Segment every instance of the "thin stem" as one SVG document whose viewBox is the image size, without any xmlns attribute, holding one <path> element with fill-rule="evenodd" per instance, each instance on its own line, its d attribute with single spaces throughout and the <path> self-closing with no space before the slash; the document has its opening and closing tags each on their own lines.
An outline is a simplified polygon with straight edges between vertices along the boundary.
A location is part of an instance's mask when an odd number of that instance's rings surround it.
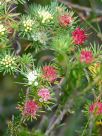
<svg viewBox="0 0 102 136">
<path fill-rule="evenodd" d="M 89 120 L 88 120 L 85 126 L 81 136 L 84 136 L 85 133 L 89 123 Z"/>
</svg>

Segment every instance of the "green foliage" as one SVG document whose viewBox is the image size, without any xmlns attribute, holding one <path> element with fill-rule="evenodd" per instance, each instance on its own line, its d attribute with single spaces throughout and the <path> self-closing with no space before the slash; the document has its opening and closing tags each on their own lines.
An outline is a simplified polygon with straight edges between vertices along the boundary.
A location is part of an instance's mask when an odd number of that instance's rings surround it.
<svg viewBox="0 0 102 136">
<path fill-rule="evenodd" d="M 72 39 L 70 36 L 71 35 L 66 34 L 68 35 L 61 35 L 57 37 L 56 36 L 53 40 L 52 46 L 53 44 L 53 48 L 55 48 L 55 50 L 63 51 L 66 52 L 70 52 L 73 46 L 72 45 L 73 40 Z"/>
<path fill-rule="evenodd" d="M 102 45 L 100 45 L 95 43 L 92 45 L 91 43 L 91 47 L 90 47 L 93 52 L 95 56 L 99 57 L 100 60 L 102 58 L 101 53 L 102 55 Z"/>
<path fill-rule="evenodd" d="M 31 67 L 33 65 L 34 61 L 32 56 L 29 52 L 29 54 L 23 54 L 22 57 L 18 58 L 18 61 L 20 66 L 20 70 L 23 71 L 27 71 L 28 67 Z"/>
<path fill-rule="evenodd" d="M 8 130 L 5 135 L 6 136 L 44 136 L 42 132 L 39 131 L 41 130 L 33 130 L 29 131 L 28 129 L 23 127 L 19 124 L 16 123 L 16 125 L 14 121 L 11 122 L 10 120 L 8 123 Z"/>
</svg>

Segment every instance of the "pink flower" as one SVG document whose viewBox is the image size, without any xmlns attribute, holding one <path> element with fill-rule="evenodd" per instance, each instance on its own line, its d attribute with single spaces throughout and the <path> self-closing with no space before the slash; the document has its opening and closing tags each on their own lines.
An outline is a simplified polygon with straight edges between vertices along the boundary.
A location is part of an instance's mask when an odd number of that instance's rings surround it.
<svg viewBox="0 0 102 136">
<path fill-rule="evenodd" d="M 44 66 L 43 69 L 43 77 L 49 81 L 52 82 L 57 78 L 57 74 L 56 69 L 52 66 Z"/>
<path fill-rule="evenodd" d="M 79 28 L 77 28 L 72 32 L 72 36 L 75 44 L 79 45 L 84 43 L 87 38 L 87 35 L 86 35 L 84 30 L 78 27 Z"/>
<path fill-rule="evenodd" d="M 93 56 L 92 51 L 90 51 L 82 50 L 80 56 L 80 62 L 85 62 L 87 64 L 91 63 L 93 60 Z"/>
<path fill-rule="evenodd" d="M 43 101 L 48 101 L 51 97 L 50 92 L 47 88 L 43 88 L 39 90 L 38 95 L 39 96 L 41 97 Z"/>
<path fill-rule="evenodd" d="M 102 103 L 100 102 L 95 102 L 94 104 L 90 105 L 89 110 L 90 113 L 102 114 Z"/>
<path fill-rule="evenodd" d="M 59 22 L 61 26 L 65 27 L 72 23 L 72 17 L 67 15 L 63 15 L 59 17 Z"/>
<path fill-rule="evenodd" d="M 32 100 L 30 100 L 26 101 L 26 103 L 24 104 L 24 108 L 23 115 L 27 116 L 31 116 L 34 117 L 35 116 L 38 109 L 38 106 L 36 102 Z"/>
</svg>

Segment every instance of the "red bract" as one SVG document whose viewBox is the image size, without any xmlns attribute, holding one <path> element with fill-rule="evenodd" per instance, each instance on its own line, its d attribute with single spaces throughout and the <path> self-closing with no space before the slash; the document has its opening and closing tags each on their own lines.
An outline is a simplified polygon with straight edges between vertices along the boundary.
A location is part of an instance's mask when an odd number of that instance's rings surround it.
<svg viewBox="0 0 102 136">
<path fill-rule="evenodd" d="M 72 33 L 72 36 L 75 44 L 80 45 L 84 43 L 87 38 L 87 35 L 86 35 L 84 30 L 79 28 L 80 27 L 76 28 Z"/>
<path fill-rule="evenodd" d="M 80 62 L 85 62 L 87 64 L 92 63 L 93 59 L 93 56 L 92 51 L 90 51 L 82 50 L 80 56 Z"/>
<path fill-rule="evenodd" d="M 89 110 L 90 113 L 102 114 L 102 103 L 100 102 L 95 102 L 94 104 L 90 105 Z"/>
<path fill-rule="evenodd" d="M 57 78 L 57 73 L 56 69 L 52 66 L 44 66 L 43 69 L 43 77 L 49 81 L 52 82 Z"/>
<path fill-rule="evenodd" d="M 39 90 L 38 95 L 39 96 L 41 97 L 43 101 L 48 101 L 51 97 L 50 92 L 47 88 L 43 88 Z"/>
<path fill-rule="evenodd" d="M 63 15 L 59 17 L 59 22 L 61 26 L 65 27 L 72 23 L 72 17 L 68 15 Z"/>
<path fill-rule="evenodd" d="M 30 100 L 26 101 L 26 103 L 24 104 L 24 108 L 23 115 L 27 116 L 31 116 L 34 117 L 35 116 L 38 109 L 38 106 L 36 102 L 32 100 Z"/>
</svg>

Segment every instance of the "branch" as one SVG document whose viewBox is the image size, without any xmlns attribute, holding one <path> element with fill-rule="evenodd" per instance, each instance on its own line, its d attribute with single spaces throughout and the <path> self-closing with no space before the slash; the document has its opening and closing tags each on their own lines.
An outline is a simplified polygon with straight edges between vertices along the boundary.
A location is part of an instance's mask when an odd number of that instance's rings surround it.
<svg viewBox="0 0 102 136">
<path fill-rule="evenodd" d="M 56 0 L 59 2 L 63 3 L 70 8 L 78 9 L 79 10 L 87 12 L 93 12 L 93 9 L 83 6 L 81 6 L 77 4 L 73 4 L 70 2 L 62 0 Z M 98 15 L 102 15 L 102 10 L 97 9 L 96 8 L 94 12 Z"/>
<path fill-rule="evenodd" d="M 67 113 L 68 109 L 70 109 L 73 105 L 74 101 L 72 97 L 71 99 L 68 100 L 65 105 L 62 112 L 61 113 L 57 118 L 53 124 L 48 128 L 45 134 L 45 136 L 49 136 L 52 131 L 56 126 L 56 125 L 60 124 L 61 121 L 66 113 Z"/>
</svg>

